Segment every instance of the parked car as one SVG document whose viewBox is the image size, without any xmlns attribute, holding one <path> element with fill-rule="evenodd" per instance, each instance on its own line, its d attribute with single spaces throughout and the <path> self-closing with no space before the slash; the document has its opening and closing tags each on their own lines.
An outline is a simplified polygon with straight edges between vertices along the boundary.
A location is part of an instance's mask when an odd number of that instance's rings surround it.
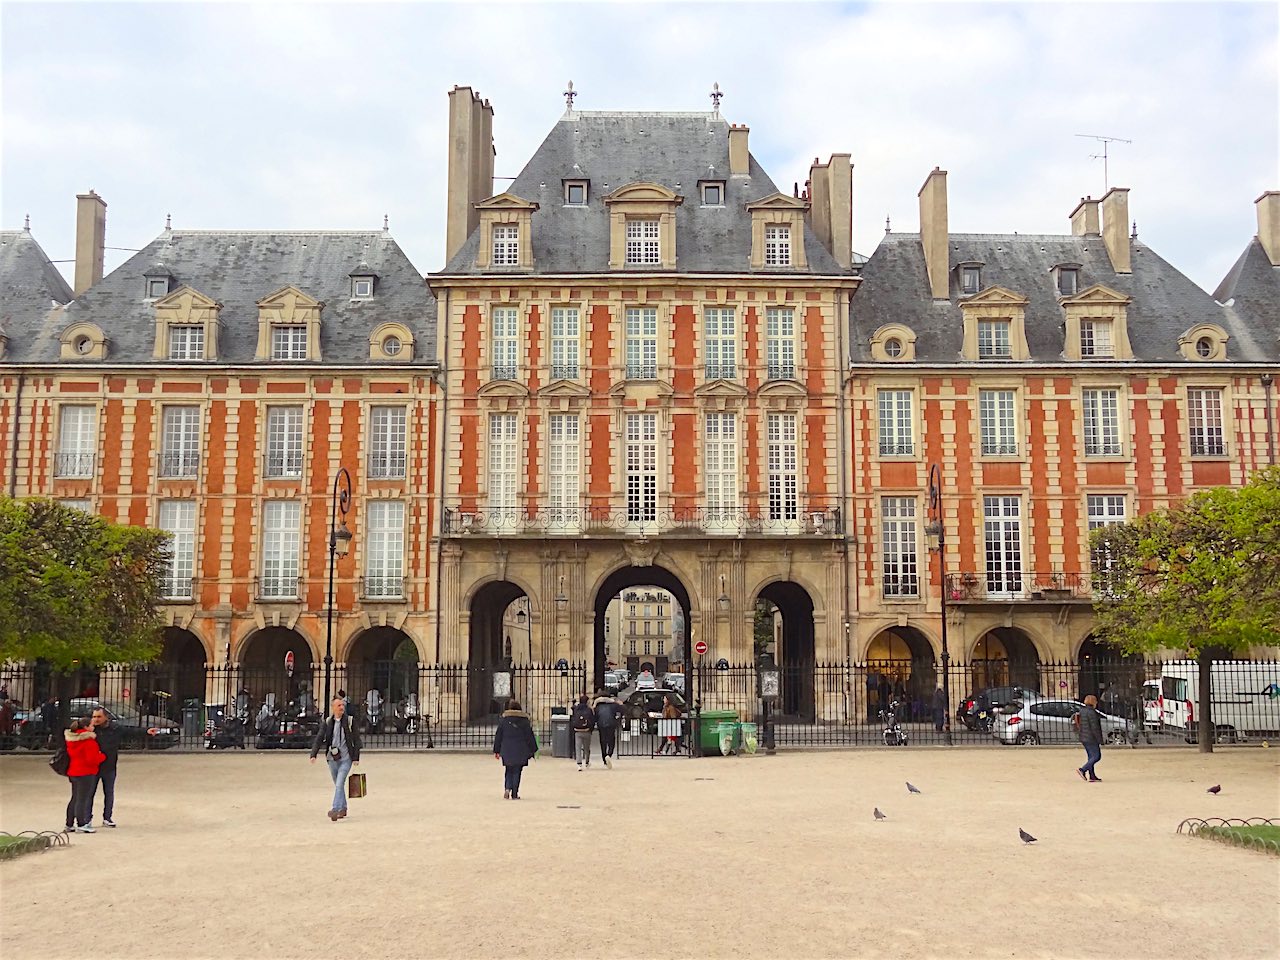
<svg viewBox="0 0 1280 960">
<path fill-rule="evenodd" d="M 624 717 L 629 721 L 638 721 L 643 733 L 657 733 L 657 722 L 661 717 L 667 696 L 673 698 L 683 717 L 687 715 L 687 703 L 682 694 L 677 691 L 662 689 L 651 689 L 647 690 L 637 689 L 628 696 L 624 703 Z"/>
<path fill-rule="evenodd" d="M 89 716 L 96 709 L 103 708 L 113 723 L 120 726 L 122 733 L 121 750 L 143 749 L 155 750 L 172 748 L 180 742 L 180 728 L 167 718 L 141 715 L 131 706 L 115 701 L 104 701 L 88 698 L 77 698 L 70 701 L 71 717 Z"/>
<path fill-rule="evenodd" d="M 622 679 L 616 671 L 608 671 L 604 673 L 603 682 L 604 689 L 611 694 L 615 694 L 623 688 L 624 684 Z"/>
<path fill-rule="evenodd" d="M 1023 700 L 1006 704 L 992 726 L 992 734 L 1001 744 L 1038 745 L 1042 743 L 1067 743 L 1078 742 L 1078 732 L 1071 719 L 1084 705 L 1079 701 L 1028 696 Z M 1113 744 L 1125 744 L 1129 737 L 1129 723 L 1123 719 L 1102 713 L 1103 740 Z"/>
<path fill-rule="evenodd" d="M 652 690 L 656 688 L 657 684 L 654 675 L 649 670 L 642 670 L 637 677 L 635 685 L 637 691 Z"/>
<path fill-rule="evenodd" d="M 986 688 L 969 695 L 958 705 L 956 718 L 970 730 L 988 730 L 996 712 L 1012 702 L 1028 697 L 1039 697 L 1038 692 L 1016 685 L 1008 685 Z"/>
<path fill-rule="evenodd" d="M 673 690 L 683 693 L 685 692 L 685 675 L 681 673 L 668 672 L 664 676 L 662 681 L 663 685 L 666 689 Z"/>
</svg>

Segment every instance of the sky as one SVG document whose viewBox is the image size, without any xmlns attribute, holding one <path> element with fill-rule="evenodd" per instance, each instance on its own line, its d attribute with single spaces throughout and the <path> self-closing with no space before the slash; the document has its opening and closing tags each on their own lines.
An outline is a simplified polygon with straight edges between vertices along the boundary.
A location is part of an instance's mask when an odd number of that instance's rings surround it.
<svg viewBox="0 0 1280 960">
<path fill-rule="evenodd" d="M 898 232 L 918 229 L 917 191 L 934 165 L 947 169 L 952 232 L 1065 233 L 1079 198 L 1106 192 L 1098 142 L 1074 134 L 1108 135 L 1133 142 L 1110 144 L 1110 184 L 1130 187 L 1130 211 L 1143 241 L 1211 292 L 1257 230 L 1253 199 L 1280 184 L 1280 5 L 1273 3 L 912 4 L 908 3 L 554 4 L 2 3 L 0 9 L 0 228 L 16 229 L 29 214 L 33 234 L 54 261 L 73 257 L 75 194 L 93 188 L 108 202 L 107 246 L 138 249 L 159 234 L 171 213 L 174 229 L 376 229 L 388 215 L 392 234 L 424 274 L 443 266 L 448 89 L 468 84 L 493 103 L 497 176 L 514 177 L 563 112 L 565 82 L 573 80 L 581 110 L 709 110 L 712 83 L 720 83 L 724 118 L 751 126 L 750 149 L 782 190 L 804 180 L 813 158 L 848 151 L 853 159 L 854 248 L 870 256 L 889 222 Z M 108 271 L 130 255 L 112 248 Z"/>
</svg>

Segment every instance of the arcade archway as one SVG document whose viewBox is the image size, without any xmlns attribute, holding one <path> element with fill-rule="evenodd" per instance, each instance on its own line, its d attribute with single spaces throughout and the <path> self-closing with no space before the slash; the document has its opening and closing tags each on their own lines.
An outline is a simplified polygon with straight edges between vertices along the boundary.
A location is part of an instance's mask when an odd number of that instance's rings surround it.
<svg viewBox="0 0 1280 960">
<path fill-rule="evenodd" d="M 810 595 L 803 587 L 792 581 L 776 581 L 765 586 L 757 595 L 756 608 L 757 633 L 761 632 L 760 624 L 773 622 L 773 655 L 781 671 L 781 711 L 784 717 L 796 718 L 803 722 L 813 722 L 815 718 L 814 668 L 815 652 L 814 604 Z"/>
<path fill-rule="evenodd" d="M 317 709 L 315 686 L 315 671 L 311 646 L 303 635 L 289 627 L 266 627 L 251 634 L 240 647 L 241 689 L 247 692 L 253 704 L 272 701 L 281 704 L 301 701 L 312 709 Z M 287 653 L 293 653 L 291 670 L 286 662 Z"/>
<path fill-rule="evenodd" d="M 685 662 L 688 626 L 691 622 L 691 607 L 689 593 L 679 578 L 665 568 L 657 566 L 640 567 L 629 566 L 618 569 L 607 577 L 597 590 L 594 600 L 594 627 L 593 688 L 603 688 L 607 660 L 611 657 L 635 667 L 631 672 L 648 667 L 656 675 Z M 609 606 L 616 598 L 622 598 L 622 609 L 630 608 L 631 602 L 624 598 L 629 591 L 642 591 L 646 587 L 669 594 L 676 609 L 671 611 L 671 629 L 663 634 L 652 631 L 648 654 L 639 644 L 634 655 L 630 651 L 630 640 L 618 633 L 618 642 L 627 644 L 621 651 L 613 650 L 607 642 L 606 623 Z M 666 615 L 659 617 L 651 612 L 651 618 L 643 618 L 641 622 L 657 624 L 666 620 Z M 650 608 L 657 607 L 658 601 L 656 594 L 649 602 Z M 662 637 L 662 654 L 658 653 L 658 641 Z M 635 602 L 642 607 L 646 602 L 641 598 Z M 644 644 L 643 636 L 637 643 Z"/>
<path fill-rule="evenodd" d="M 159 658 L 139 670 L 135 681 L 136 701 L 140 711 L 147 715 L 168 718 L 175 721 L 181 720 L 184 701 L 202 702 L 206 697 L 206 667 L 207 653 L 204 645 L 194 633 L 178 627 L 171 626 L 164 629 L 162 650 Z M 223 691 L 215 690 L 210 695 L 216 698 L 223 695 Z"/>
<path fill-rule="evenodd" d="M 381 626 L 363 631 L 352 643 L 347 655 L 345 675 L 342 679 L 348 698 L 359 708 L 367 708 L 370 698 L 370 692 L 376 690 L 378 698 L 388 709 L 401 702 L 419 694 L 419 650 L 413 640 L 403 631 L 393 627 Z"/>
<path fill-rule="evenodd" d="M 913 627 L 894 627 L 878 633 L 869 644 L 866 655 L 868 675 L 867 679 L 869 709 L 884 709 L 889 699 L 898 699 L 902 704 L 903 719 L 923 719 L 929 716 L 934 688 L 939 684 L 933 645 L 921 631 Z M 868 719 L 874 719 L 877 714 L 871 713 Z"/>
<path fill-rule="evenodd" d="M 975 645 L 970 658 L 973 691 L 998 686 L 1017 685 L 1029 690 L 1040 691 L 1039 656 L 1034 643 L 1024 631 L 1014 627 L 998 627 L 990 630 L 981 636 Z"/>
<path fill-rule="evenodd" d="M 475 720 L 499 714 L 505 705 L 494 695 L 493 674 L 503 668 L 509 669 L 513 658 L 514 637 L 508 645 L 515 624 L 515 632 L 526 636 L 531 647 L 532 629 L 528 596 L 522 588 L 511 581 L 502 580 L 486 583 L 475 592 L 470 605 L 468 656 L 468 719 Z"/>
</svg>

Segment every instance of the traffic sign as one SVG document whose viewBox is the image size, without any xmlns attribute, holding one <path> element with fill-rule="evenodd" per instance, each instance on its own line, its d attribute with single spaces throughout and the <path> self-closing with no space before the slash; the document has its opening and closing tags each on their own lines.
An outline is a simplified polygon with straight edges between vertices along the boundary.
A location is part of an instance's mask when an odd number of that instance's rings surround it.
<svg viewBox="0 0 1280 960">
<path fill-rule="evenodd" d="M 709 649 L 708 644 L 703 639 L 695 642 L 694 647 L 695 653 L 700 656 L 706 655 Z"/>
<path fill-rule="evenodd" d="M 287 676 L 292 677 L 294 671 L 295 659 L 293 651 L 291 649 L 285 653 L 284 660 L 284 665 Z"/>
</svg>

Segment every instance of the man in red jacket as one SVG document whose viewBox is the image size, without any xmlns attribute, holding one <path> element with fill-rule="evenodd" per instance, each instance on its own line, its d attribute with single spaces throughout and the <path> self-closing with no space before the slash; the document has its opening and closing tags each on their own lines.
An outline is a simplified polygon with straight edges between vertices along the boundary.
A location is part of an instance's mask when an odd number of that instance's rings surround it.
<svg viewBox="0 0 1280 960">
<path fill-rule="evenodd" d="M 76 719 L 64 734 L 65 743 L 70 762 L 67 775 L 71 784 L 71 798 L 66 809 L 66 828 L 68 832 L 92 833 L 96 832 L 91 823 L 93 793 L 100 765 L 106 758 L 99 748 L 93 731 L 85 719 Z"/>
</svg>

